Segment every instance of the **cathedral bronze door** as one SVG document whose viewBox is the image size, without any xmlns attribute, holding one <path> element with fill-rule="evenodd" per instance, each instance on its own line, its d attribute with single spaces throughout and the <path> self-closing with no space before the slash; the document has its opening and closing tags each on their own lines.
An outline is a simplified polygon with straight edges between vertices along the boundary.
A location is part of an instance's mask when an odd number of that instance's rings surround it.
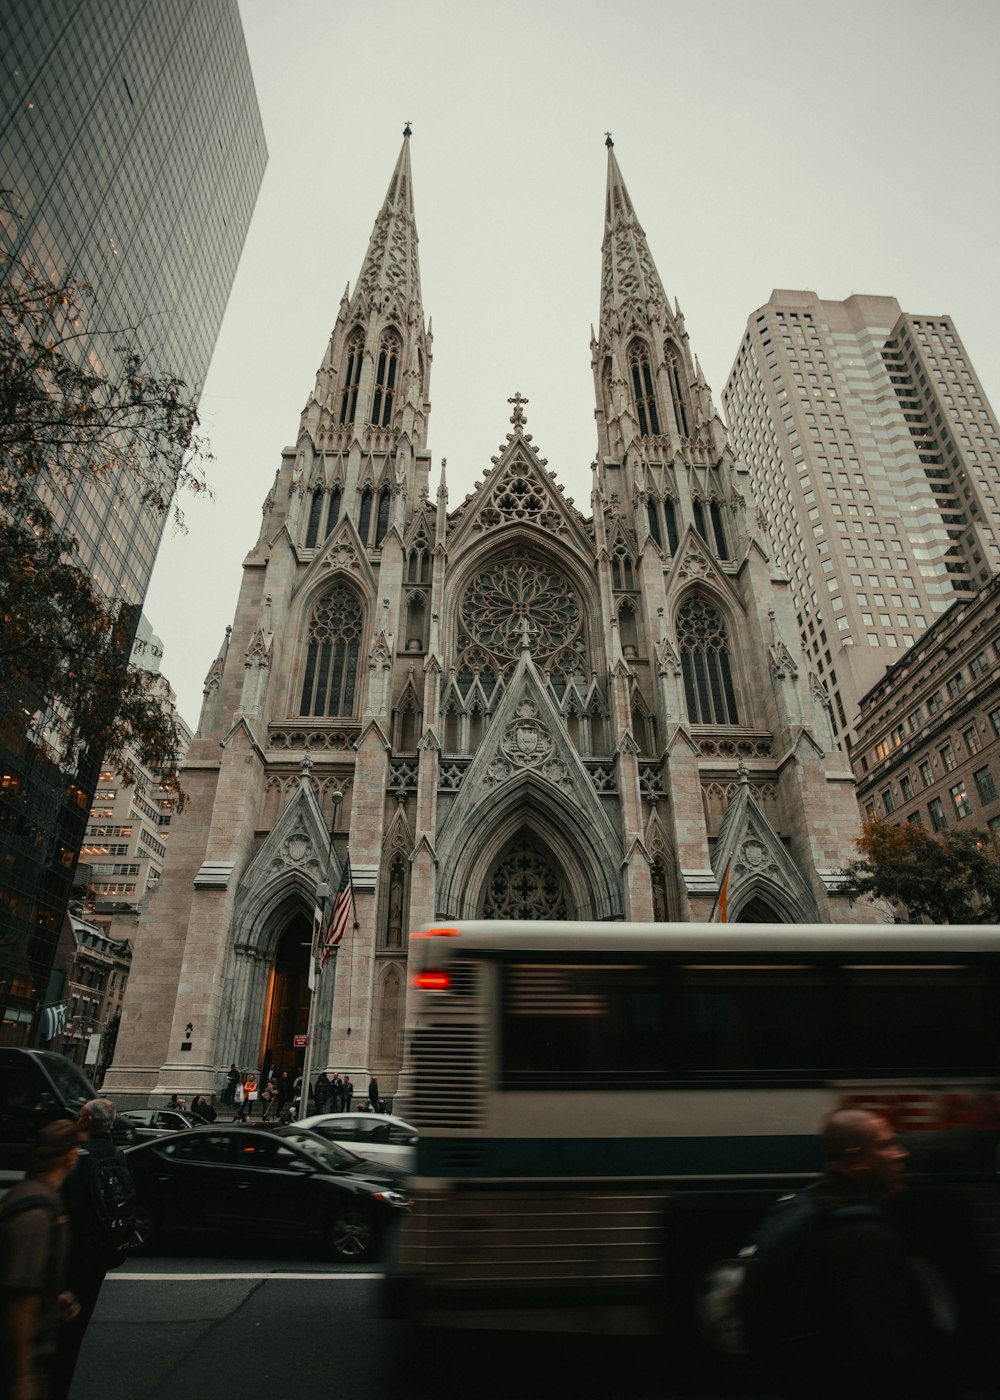
<svg viewBox="0 0 1000 1400">
<path fill-rule="evenodd" d="M 312 932 L 310 920 L 305 915 L 298 915 L 289 924 L 280 938 L 271 975 L 265 1019 L 261 1065 L 266 1074 L 272 1065 L 289 1072 L 301 1069 L 304 1061 L 304 1048 L 295 1046 L 295 1037 L 307 1034 L 309 1010 L 308 963 Z"/>
</svg>

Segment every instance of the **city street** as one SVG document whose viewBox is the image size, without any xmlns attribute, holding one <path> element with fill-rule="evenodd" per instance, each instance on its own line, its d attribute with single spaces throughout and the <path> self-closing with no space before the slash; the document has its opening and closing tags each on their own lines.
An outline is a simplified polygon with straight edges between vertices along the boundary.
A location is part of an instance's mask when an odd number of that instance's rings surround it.
<svg viewBox="0 0 1000 1400">
<path fill-rule="evenodd" d="M 437 1334 L 416 1357 L 414 1343 L 399 1325 L 377 1317 L 379 1265 L 365 1271 L 304 1261 L 228 1259 L 175 1255 L 138 1260 L 108 1277 L 81 1356 L 71 1400 L 283 1400 L 328 1400 L 332 1388 L 357 1400 L 426 1395 L 550 1400 L 559 1396 L 620 1397 L 638 1400 L 726 1400 L 758 1393 L 741 1387 L 669 1383 L 669 1360 L 653 1342 L 644 1340 L 511 1336 L 507 1334 Z"/>
</svg>

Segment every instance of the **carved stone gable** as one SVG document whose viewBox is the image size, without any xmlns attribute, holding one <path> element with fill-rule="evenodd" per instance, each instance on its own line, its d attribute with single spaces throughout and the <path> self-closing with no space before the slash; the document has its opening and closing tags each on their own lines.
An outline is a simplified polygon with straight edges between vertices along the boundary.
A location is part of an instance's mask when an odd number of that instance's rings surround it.
<svg viewBox="0 0 1000 1400">
<path fill-rule="evenodd" d="M 553 738 L 549 728 L 539 717 L 539 707 L 526 697 L 517 706 L 516 717 L 505 725 L 499 742 L 497 755 L 486 771 L 486 781 L 490 784 L 502 783 L 517 771 L 530 770 L 537 772 L 555 786 L 565 788 L 569 786 L 569 774 L 566 763 L 554 753 Z"/>
</svg>

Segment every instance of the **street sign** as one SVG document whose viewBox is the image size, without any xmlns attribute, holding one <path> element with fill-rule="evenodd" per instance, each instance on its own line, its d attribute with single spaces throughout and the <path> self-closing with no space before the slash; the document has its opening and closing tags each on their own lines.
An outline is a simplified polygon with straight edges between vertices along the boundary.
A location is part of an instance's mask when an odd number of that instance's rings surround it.
<svg viewBox="0 0 1000 1400">
<path fill-rule="evenodd" d="M 308 1044 L 308 1034 L 296 1034 L 293 1038 L 293 1048 L 305 1048 Z"/>
</svg>

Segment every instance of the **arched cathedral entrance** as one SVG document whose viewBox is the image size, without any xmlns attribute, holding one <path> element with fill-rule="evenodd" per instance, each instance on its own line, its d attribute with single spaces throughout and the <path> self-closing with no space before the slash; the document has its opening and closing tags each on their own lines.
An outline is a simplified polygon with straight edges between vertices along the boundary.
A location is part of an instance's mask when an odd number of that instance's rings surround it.
<svg viewBox="0 0 1000 1400">
<path fill-rule="evenodd" d="M 564 877 L 548 851 L 532 833 L 522 830 L 504 849 L 487 881 L 483 898 L 482 917 L 488 919 L 565 920 L 573 917 Z"/>
<path fill-rule="evenodd" d="M 308 966 L 312 933 L 311 922 L 305 914 L 297 914 L 288 924 L 278 942 L 268 988 L 261 1054 L 262 1071 L 266 1075 L 272 1066 L 288 1071 L 290 1078 L 303 1067 L 305 1050 L 294 1046 L 294 1037 L 307 1034 L 309 1011 Z"/>
</svg>

